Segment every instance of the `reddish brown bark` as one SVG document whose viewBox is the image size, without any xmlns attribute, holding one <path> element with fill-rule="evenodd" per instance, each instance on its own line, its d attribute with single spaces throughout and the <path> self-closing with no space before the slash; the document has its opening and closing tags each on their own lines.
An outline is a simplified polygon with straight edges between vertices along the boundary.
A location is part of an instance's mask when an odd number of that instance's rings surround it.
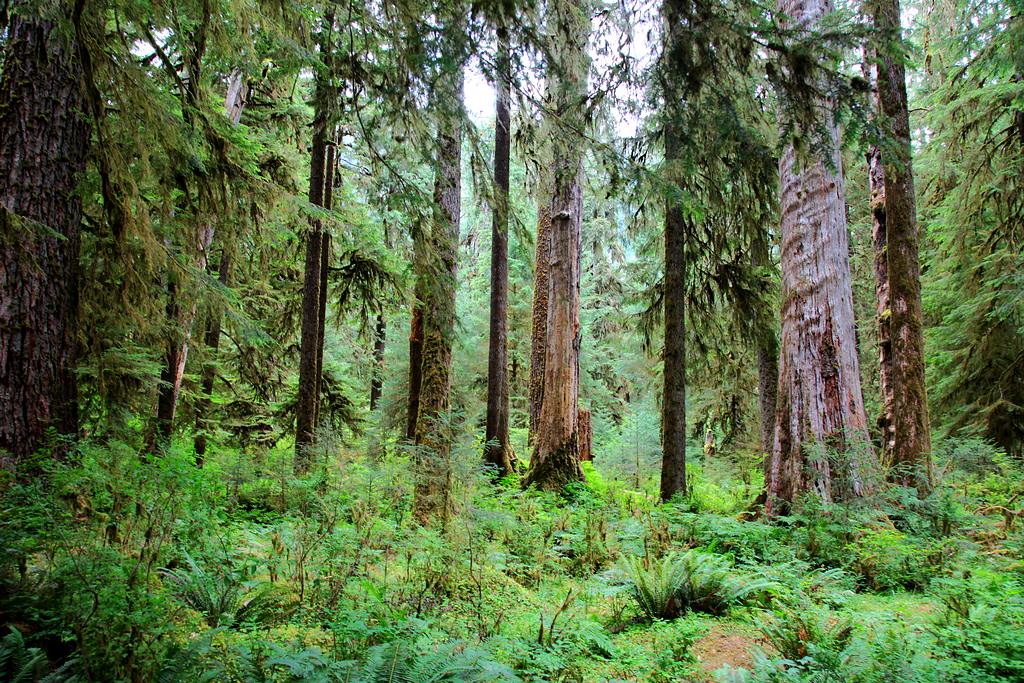
<svg viewBox="0 0 1024 683">
<path fill-rule="evenodd" d="M 529 434 L 528 439 L 531 447 L 535 442 L 544 390 L 544 371 L 548 313 L 549 261 L 551 225 L 549 207 L 542 202 L 538 207 L 538 218 L 536 236 L 536 248 L 534 270 L 534 286 L 532 312 L 530 369 L 529 374 Z"/>
<path fill-rule="evenodd" d="M 578 416 L 579 452 L 579 457 L 581 462 L 593 460 L 592 445 L 592 416 L 590 411 L 580 408 Z"/>
<path fill-rule="evenodd" d="M 434 216 L 431 227 L 428 273 L 423 310 L 422 374 L 415 437 L 415 456 L 417 472 L 415 488 L 414 513 L 423 524 L 438 515 L 446 521 L 451 510 L 452 467 L 451 460 L 450 396 L 453 340 L 455 336 L 457 259 L 460 232 L 462 119 L 460 112 L 454 110 L 462 103 L 463 75 L 460 67 L 458 73 L 447 76 L 438 89 L 440 112 L 434 194 Z"/>
<path fill-rule="evenodd" d="M 513 463 L 509 437 L 509 393 L 507 371 L 508 245 L 510 138 L 509 50 L 506 30 L 499 28 L 497 37 L 499 49 L 497 68 L 494 173 L 495 190 L 492 225 L 491 264 L 491 283 L 488 362 L 487 410 L 485 434 L 484 462 L 493 467 L 497 476 L 504 476 L 512 471 Z"/>
<path fill-rule="evenodd" d="M 553 87 L 555 111 L 552 128 L 553 164 L 551 201 L 549 205 L 550 239 L 548 258 L 547 315 L 542 399 L 530 465 L 523 484 L 549 490 L 562 490 L 567 484 L 584 479 L 579 459 L 578 415 L 580 332 L 580 256 L 583 203 L 581 182 L 582 156 L 579 133 L 586 125 L 582 111 L 587 93 L 587 75 L 589 64 L 587 49 L 590 27 L 589 9 L 580 0 L 558 0 L 550 5 L 551 23 L 554 32 L 552 58 L 557 66 L 548 77 Z"/>
<path fill-rule="evenodd" d="M 882 122 L 891 134 L 891 143 L 885 146 L 881 157 L 884 186 L 883 196 L 885 219 L 888 301 L 888 330 L 891 347 L 891 380 L 888 387 L 891 398 L 891 442 L 889 451 L 885 453 L 885 464 L 890 466 L 890 476 L 904 485 L 914 485 L 923 493 L 931 489 L 930 429 L 926 394 L 918 232 L 912 165 L 909 116 L 904 62 L 901 49 L 900 0 L 875 0 L 875 27 L 884 45 L 877 51 L 877 83 L 878 106 Z"/>
<path fill-rule="evenodd" d="M 830 112 L 831 104 L 822 101 L 820 109 L 826 117 L 828 160 L 798 159 L 792 145 L 787 146 L 780 162 L 781 199 L 782 329 L 777 423 L 773 450 L 766 464 L 767 514 L 780 514 L 803 492 L 811 492 L 826 502 L 861 495 L 868 489 L 871 452 L 861 389 L 855 334 L 845 204 L 838 131 Z M 832 8 L 828 0 L 782 0 L 779 9 L 795 23 L 810 27 Z"/>
<path fill-rule="evenodd" d="M 77 432 L 76 340 L 81 204 L 76 191 L 79 177 L 84 170 L 91 126 L 81 113 L 85 109 L 80 83 L 83 75 L 75 41 L 35 14 L 23 2 L 12 6 L 5 35 L 3 71 L 0 81 L 0 175 L 0 311 L 0 466 L 8 467 L 45 445 L 48 429 L 71 436 Z"/>
</svg>

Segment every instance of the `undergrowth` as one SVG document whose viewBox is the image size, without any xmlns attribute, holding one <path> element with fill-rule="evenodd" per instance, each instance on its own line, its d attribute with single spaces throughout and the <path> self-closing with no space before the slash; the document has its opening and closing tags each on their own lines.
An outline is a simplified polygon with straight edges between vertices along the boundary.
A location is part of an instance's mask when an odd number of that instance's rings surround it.
<svg viewBox="0 0 1024 683">
<path fill-rule="evenodd" d="M 889 489 L 857 508 L 803 501 L 777 523 L 739 520 L 747 501 L 707 493 L 732 486 L 723 480 L 693 480 L 698 494 L 669 505 L 657 505 L 655 491 L 587 466 L 588 483 L 562 495 L 522 490 L 514 475 L 495 488 L 475 465 L 476 447 L 462 450 L 455 514 L 446 528 L 419 527 L 411 518 L 412 485 L 407 457 L 399 448 L 378 459 L 348 451 L 308 478 L 293 478 L 287 453 L 219 452 L 202 471 L 180 450 L 144 463 L 133 448 L 115 442 L 82 446 L 75 466 L 53 465 L 45 477 L 9 484 L 2 495 L 0 612 L 7 624 L 0 649 L 0 676 L 5 680 L 151 681 L 474 681 L 737 680 L 758 681 L 991 681 L 1024 679 L 1024 576 L 1020 560 L 1022 529 L 1011 514 L 1024 478 L 1017 466 L 994 453 L 995 471 L 951 470 L 934 494 L 924 499 L 905 489 Z M 714 650 L 722 637 L 745 653 L 713 674 L 695 653 Z"/>
</svg>

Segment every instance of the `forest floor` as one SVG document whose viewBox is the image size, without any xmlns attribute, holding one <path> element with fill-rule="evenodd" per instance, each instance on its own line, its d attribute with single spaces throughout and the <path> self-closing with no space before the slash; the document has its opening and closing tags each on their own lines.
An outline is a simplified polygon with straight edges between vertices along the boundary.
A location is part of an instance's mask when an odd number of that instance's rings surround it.
<svg viewBox="0 0 1024 683">
<path fill-rule="evenodd" d="M 1024 535 L 1012 519 L 986 512 L 1011 505 L 1024 486 L 1020 465 L 994 455 L 982 466 L 953 472 L 930 498 L 897 488 L 853 506 L 822 505 L 809 500 L 773 524 L 738 519 L 746 497 L 758 483 L 691 467 L 689 497 L 669 506 L 656 503 L 653 481 L 638 489 L 589 464 L 587 482 L 560 495 L 521 490 L 514 478 L 495 487 L 470 464 L 460 475 L 454 514 L 446 526 L 423 527 L 412 522 L 410 460 L 400 451 L 376 461 L 351 450 L 310 478 L 294 478 L 286 449 L 253 458 L 226 449 L 198 471 L 184 452 L 142 464 L 131 449 L 88 452 L 78 468 L 58 468 L 50 488 L 15 485 L 4 496 L 3 546 L 16 549 L 5 558 L 0 618 L 18 627 L 22 645 L 4 639 L 0 660 L 10 651 L 43 652 L 51 668 L 71 662 L 82 680 L 263 681 L 730 681 L 1024 681 Z"/>
</svg>

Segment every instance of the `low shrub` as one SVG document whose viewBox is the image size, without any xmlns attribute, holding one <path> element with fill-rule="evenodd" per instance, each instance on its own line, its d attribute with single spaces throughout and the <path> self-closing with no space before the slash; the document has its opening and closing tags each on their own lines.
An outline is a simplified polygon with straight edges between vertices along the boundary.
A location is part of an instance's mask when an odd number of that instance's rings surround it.
<svg viewBox="0 0 1024 683">
<path fill-rule="evenodd" d="M 767 582 L 742 580 L 722 557 L 696 551 L 689 551 L 682 554 L 670 553 L 659 560 L 649 561 L 634 557 L 625 558 L 622 565 L 633 599 L 644 614 L 651 619 L 673 619 L 689 611 L 721 614 L 730 606 L 741 602 L 754 593 L 768 587 Z"/>
<path fill-rule="evenodd" d="M 951 544 L 941 539 L 926 539 L 908 535 L 889 527 L 869 527 L 858 532 L 856 539 L 846 547 L 851 555 L 850 567 L 874 591 L 894 590 L 902 588 L 919 590 L 926 587 L 932 579 L 942 573 L 948 564 L 948 559 L 953 551 Z"/>
</svg>

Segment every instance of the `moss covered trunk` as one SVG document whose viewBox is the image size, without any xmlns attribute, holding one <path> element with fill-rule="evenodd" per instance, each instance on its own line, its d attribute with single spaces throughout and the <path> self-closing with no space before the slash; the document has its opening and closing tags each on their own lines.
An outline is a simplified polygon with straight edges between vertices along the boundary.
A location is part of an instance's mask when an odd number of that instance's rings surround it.
<svg viewBox="0 0 1024 683">
<path fill-rule="evenodd" d="M 322 220 L 315 216 L 310 218 L 307 235 L 303 285 L 298 395 L 296 405 L 296 426 L 294 468 L 299 475 L 308 472 L 312 465 L 311 455 L 319 399 L 317 370 L 320 333 L 320 294 L 323 240 Z M 314 115 L 311 147 L 309 187 L 308 197 L 311 205 L 323 207 L 327 170 L 326 158 L 328 119 L 326 108 L 326 85 L 318 77 L 314 94 Z"/>
<path fill-rule="evenodd" d="M 766 311 L 757 334 L 756 347 L 758 371 L 759 435 L 761 451 L 767 452 L 772 448 L 776 417 L 778 382 L 778 358 L 779 348 L 775 316 L 773 312 Z M 752 265 L 759 270 L 767 269 L 770 265 L 769 236 L 766 232 L 752 244 Z"/>
<path fill-rule="evenodd" d="M 901 45 L 900 0 L 878 0 L 873 4 L 875 26 L 880 44 L 876 54 L 878 107 L 882 125 L 891 136 L 881 155 L 885 232 L 884 252 L 876 254 L 876 260 L 886 258 L 888 310 L 880 313 L 879 320 L 888 325 L 887 331 L 891 347 L 890 380 L 883 388 L 884 403 L 891 411 L 888 428 L 891 437 L 883 454 L 892 478 L 906 485 L 913 485 L 923 492 L 931 489 L 930 432 L 926 390 L 918 234 L 910 139 L 910 128 L 905 69 Z"/>
<path fill-rule="evenodd" d="M 423 304 L 422 372 L 415 435 L 416 476 L 414 514 L 423 523 L 437 516 L 446 521 L 451 510 L 452 466 L 451 462 L 452 438 L 450 422 L 450 402 L 452 350 L 455 335 L 457 259 L 460 233 L 462 124 L 460 108 L 463 91 L 463 76 L 461 66 L 457 73 L 444 74 L 436 91 L 439 119 L 434 184 L 434 209 L 430 235 Z"/>
<path fill-rule="evenodd" d="M 321 250 L 320 254 L 321 260 L 319 277 L 318 326 L 316 353 L 316 394 L 317 398 L 314 424 L 318 427 L 322 425 L 322 416 L 320 411 L 323 381 L 323 365 L 326 330 L 327 304 L 329 281 L 329 273 L 331 249 L 331 237 L 329 232 L 325 230 L 322 235 Z M 325 172 L 323 206 L 330 211 L 333 205 L 333 195 L 335 172 L 335 163 L 336 145 L 333 141 L 328 144 L 325 155 Z"/>
<path fill-rule="evenodd" d="M 370 411 L 376 410 L 382 395 L 384 368 L 384 362 L 386 346 L 386 320 L 383 313 L 377 313 L 374 333 L 373 362 L 369 400 Z"/>
<path fill-rule="evenodd" d="M 498 29 L 499 53 L 497 67 L 494 172 L 494 199 L 491 242 L 490 303 L 487 400 L 484 461 L 493 467 L 499 476 L 504 476 L 513 469 L 512 453 L 509 441 L 509 412 L 507 315 L 508 303 L 508 233 L 510 141 L 510 106 L 509 77 L 510 63 L 507 31 Z"/>
</svg>

